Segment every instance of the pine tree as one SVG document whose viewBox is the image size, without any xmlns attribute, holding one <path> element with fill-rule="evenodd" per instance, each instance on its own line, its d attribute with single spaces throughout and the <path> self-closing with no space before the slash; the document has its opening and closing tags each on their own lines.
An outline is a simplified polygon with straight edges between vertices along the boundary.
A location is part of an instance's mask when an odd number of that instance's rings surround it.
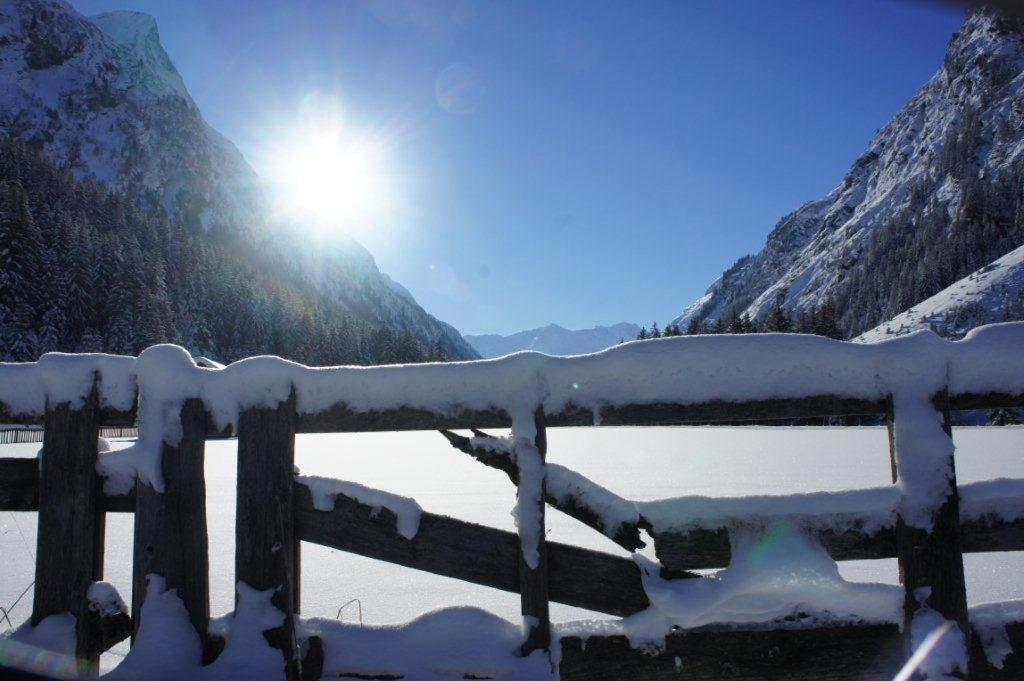
<svg viewBox="0 0 1024 681">
<path fill-rule="evenodd" d="M 742 318 L 734 308 L 730 313 L 728 325 L 728 333 L 733 334 L 742 334 L 746 332 Z"/>
<path fill-rule="evenodd" d="M 765 325 L 766 330 L 770 332 L 775 332 L 786 333 L 792 331 L 792 324 L 789 316 L 786 312 L 783 306 L 784 296 L 776 296 L 767 318 Z"/>
<path fill-rule="evenodd" d="M 814 322 L 813 333 L 817 335 L 840 340 L 844 338 L 844 334 L 838 325 L 835 308 L 830 302 L 826 302 L 816 311 Z"/>
</svg>

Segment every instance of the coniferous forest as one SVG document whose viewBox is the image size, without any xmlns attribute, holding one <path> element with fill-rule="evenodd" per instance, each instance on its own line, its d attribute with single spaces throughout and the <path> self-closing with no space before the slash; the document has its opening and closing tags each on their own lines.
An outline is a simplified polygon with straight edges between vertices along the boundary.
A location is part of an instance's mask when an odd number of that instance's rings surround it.
<svg viewBox="0 0 1024 681">
<path fill-rule="evenodd" d="M 409 330 L 366 322 L 319 292 L 296 272 L 283 272 L 280 260 L 270 268 L 257 248 L 237 234 L 211 232 L 170 219 L 155 201 L 136 201 L 97 182 L 79 180 L 17 140 L 0 139 L 0 360 L 31 361 L 48 351 L 99 351 L 132 355 L 155 343 L 172 342 L 224 363 L 255 354 L 273 354 L 309 364 L 375 364 L 445 359 L 441 346 L 424 347 Z"/>
</svg>

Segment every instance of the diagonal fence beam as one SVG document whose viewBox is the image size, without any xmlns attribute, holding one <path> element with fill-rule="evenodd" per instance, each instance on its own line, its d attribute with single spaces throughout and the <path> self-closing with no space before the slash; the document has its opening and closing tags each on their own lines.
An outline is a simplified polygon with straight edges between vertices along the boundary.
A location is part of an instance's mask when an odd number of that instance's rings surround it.
<svg viewBox="0 0 1024 681">
<path fill-rule="evenodd" d="M 335 497 L 333 510 L 316 510 L 308 487 L 298 483 L 295 487 L 295 517 L 297 537 L 301 540 L 423 571 L 515 593 L 521 591 L 517 564 L 521 551 L 518 536 L 514 533 L 425 512 L 421 515 L 417 535 L 407 540 L 398 534 L 396 514 L 386 508 L 376 508 L 339 494 Z M 556 542 L 547 542 L 549 600 L 556 602 L 619 616 L 627 616 L 648 608 L 649 603 L 642 586 L 640 569 L 632 560 Z M 693 573 L 671 573 L 672 577 L 701 577 Z"/>
<path fill-rule="evenodd" d="M 640 524 L 631 524 L 623 523 L 614 528 L 607 527 L 599 512 L 589 506 L 585 500 L 576 495 L 570 495 L 560 498 L 552 494 L 549 489 L 545 491 L 545 503 L 604 535 L 628 551 L 634 551 L 645 546 L 640 537 Z M 493 448 L 474 446 L 471 439 L 448 430 L 440 430 L 441 435 L 445 437 L 454 448 L 467 454 L 483 464 L 506 473 L 513 484 L 519 486 L 519 477 L 517 466 L 511 457 L 503 453 L 495 452 Z M 481 431 L 475 429 L 471 430 L 477 438 L 498 440 Z"/>
</svg>

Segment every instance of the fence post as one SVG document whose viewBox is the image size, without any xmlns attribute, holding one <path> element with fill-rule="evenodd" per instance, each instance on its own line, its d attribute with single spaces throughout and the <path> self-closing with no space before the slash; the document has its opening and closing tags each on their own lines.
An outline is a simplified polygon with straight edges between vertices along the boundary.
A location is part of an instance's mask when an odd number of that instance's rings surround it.
<svg viewBox="0 0 1024 681">
<path fill-rule="evenodd" d="M 32 624 L 37 625 L 48 616 L 69 611 L 76 619 L 76 652 L 80 673 L 94 676 L 98 671 L 98 653 L 94 644 L 100 635 L 98 622 L 90 614 L 87 595 L 90 585 L 103 577 L 104 515 L 101 505 L 102 483 L 97 471 L 99 416 L 96 380 L 81 408 L 72 409 L 70 403 L 46 406 L 40 477 L 37 546 Z"/>
<path fill-rule="evenodd" d="M 162 494 L 145 482 L 136 482 L 136 508 L 134 524 L 133 591 L 132 607 L 133 639 L 138 634 L 141 610 L 146 593 L 146 575 L 157 574 L 165 578 L 167 589 L 176 589 L 202 642 L 204 663 L 210 661 L 212 651 L 207 633 L 209 620 L 209 565 L 204 466 L 206 415 L 202 400 L 190 399 L 184 402 L 180 411 L 182 435 L 178 446 L 162 445 L 161 468 L 165 489 Z"/>
<path fill-rule="evenodd" d="M 289 398 L 274 408 L 253 408 L 243 411 L 239 417 L 236 533 L 236 580 L 259 590 L 275 589 L 271 602 L 284 616 L 283 625 L 264 634 L 269 643 L 283 652 L 288 679 L 298 681 L 301 671 L 301 659 L 295 631 L 296 596 L 298 583 L 294 521 L 294 440 L 296 424 L 295 396 L 294 389 Z"/>
<path fill-rule="evenodd" d="M 901 581 L 905 590 L 903 631 L 909 647 L 910 624 L 921 605 L 914 591 L 927 585 L 931 590 L 927 605 L 958 626 L 963 634 L 966 650 L 970 650 L 970 628 L 968 622 L 963 562 L 960 535 L 958 490 L 952 449 L 947 456 L 949 494 L 942 505 L 934 511 L 932 532 L 905 524 L 902 517 L 897 517 L 896 527 L 897 557 Z M 887 420 L 893 483 L 897 482 L 897 443 L 894 436 L 895 426 L 901 418 L 890 395 L 887 401 Z M 942 414 L 943 428 L 947 435 L 952 435 L 948 393 L 944 391 L 934 397 L 934 407 Z"/>
<path fill-rule="evenodd" d="M 519 518 L 519 534 L 520 540 L 519 565 L 521 608 L 526 628 L 526 637 L 521 649 L 522 655 L 528 655 L 538 649 L 548 649 L 550 642 L 550 633 L 547 564 L 547 547 L 545 535 L 545 510 L 546 474 L 544 470 L 547 444 L 543 408 L 538 408 L 534 415 L 536 430 L 534 446 L 539 456 L 542 469 L 539 479 L 525 472 L 522 461 L 517 460 L 519 476 L 518 495 L 534 495 L 537 500 L 536 528 L 538 560 L 536 567 L 531 567 L 526 561 L 523 550 L 524 519 Z"/>
</svg>

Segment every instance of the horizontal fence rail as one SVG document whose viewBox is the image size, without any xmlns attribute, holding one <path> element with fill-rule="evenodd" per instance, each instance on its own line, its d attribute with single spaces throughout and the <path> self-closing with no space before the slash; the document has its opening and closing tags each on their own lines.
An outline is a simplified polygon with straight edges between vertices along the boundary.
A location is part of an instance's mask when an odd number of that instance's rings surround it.
<svg viewBox="0 0 1024 681">
<path fill-rule="evenodd" d="M 1016 678 L 1024 669 L 1024 652 L 1008 656 L 1003 672 L 986 663 L 966 610 L 962 553 L 1024 550 L 1024 519 L 1005 519 L 961 501 L 952 458 L 950 411 L 1024 407 L 1024 323 L 987 327 L 954 344 L 924 334 L 871 346 L 789 335 L 677 338 L 624 345 L 596 355 L 562 358 L 525 353 L 493 361 L 413 366 L 308 368 L 275 358 L 252 358 L 221 369 L 199 368 L 181 349 L 160 345 L 136 357 L 45 355 L 38 363 L 0 366 L 0 423 L 45 425 L 41 459 L 0 459 L 0 510 L 39 512 L 37 573 L 32 623 L 65 611 L 76 615 L 76 652 L 82 673 L 95 673 L 97 654 L 125 636 L 139 636 L 153 576 L 179 596 L 202 645 L 202 663 L 215 661 L 225 644 L 209 627 L 209 555 L 203 463 L 205 439 L 230 433 L 239 436 L 235 577 L 239 589 L 266 590 L 283 620 L 264 636 L 281 654 L 288 679 L 318 678 L 323 669 L 324 641 L 305 637 L 299 624 L 302 541 L 519 594 L 526 627 L 521 654 L 550 650 L 549 600 L 624 617 L 649 607 L 639 567 L 629 559 L 545 540 L 545 506 L 556 507 L 631 551 L 652 537 L 664 579 L 703 579 L 694 570 L 728 566 L 732 523 L 802 522 L 786 514 L 735 519 L 724 525 L 668 528 L 646 517 L 641 503 L 634 518 L 612 527 L 588 497 L 586 478 L 545 463 L 547 427 L 694 424 L 866 415 L 883 417 L 889 428 L 892 480 L 906 490 L 920 484 L 920 458 L 948 484 L 948 490 L 927 505 L 894 505 L 888 522 L 848 513 L 840 529 L 809 529 L 833 559 L 897 558 L 906 594 L 903 626 L 871 624 L 792 629 L 784 621 L 720 632 L 713 627 L 670 633 L 656 656 L 635 651 L 622 636 L 562 637 L 559 670 L 562 678 L 680 678 L 679 658 L 690 662 L 682 678 L 888 678 L 912 652 L 908 626 L 923 605 L 913 594 L 929 586 L 928 606 L 959 626 L 970 649 L 972 678 Z M 415 534 L 404 532 L 398 513 L 340 492 L 326 508 L 293 470 L 296 433 L 437 430 L 456 448 L 506 473 L 517 489 L 519 520 L 516 534 L 422 511 Z M 132 606 L 98 608 L 91 593 L 102 576 L 105 513 L 135 513 Z M 138 421 L 140 446 L 157 446 L 159 457 L 137 460 L 138 479 L 121 494 L 103 493 L 97 438 L 105 428 L 131 428 Z M 921 413 L 934 415 L 944 437 L 927 440 L 935 450 L 922 453 L 907 434 L 919 432 Z M 1024 644 L 1024 623 L 1006 629 L 1011 642 Z M 511 428 L 509 438 L 488 437 L 481 428 Z M 1014 487 L 1004 503 L 1020 502 Z M 1003 503 L 989 494 L 986 509 Z"/>
</svg>

